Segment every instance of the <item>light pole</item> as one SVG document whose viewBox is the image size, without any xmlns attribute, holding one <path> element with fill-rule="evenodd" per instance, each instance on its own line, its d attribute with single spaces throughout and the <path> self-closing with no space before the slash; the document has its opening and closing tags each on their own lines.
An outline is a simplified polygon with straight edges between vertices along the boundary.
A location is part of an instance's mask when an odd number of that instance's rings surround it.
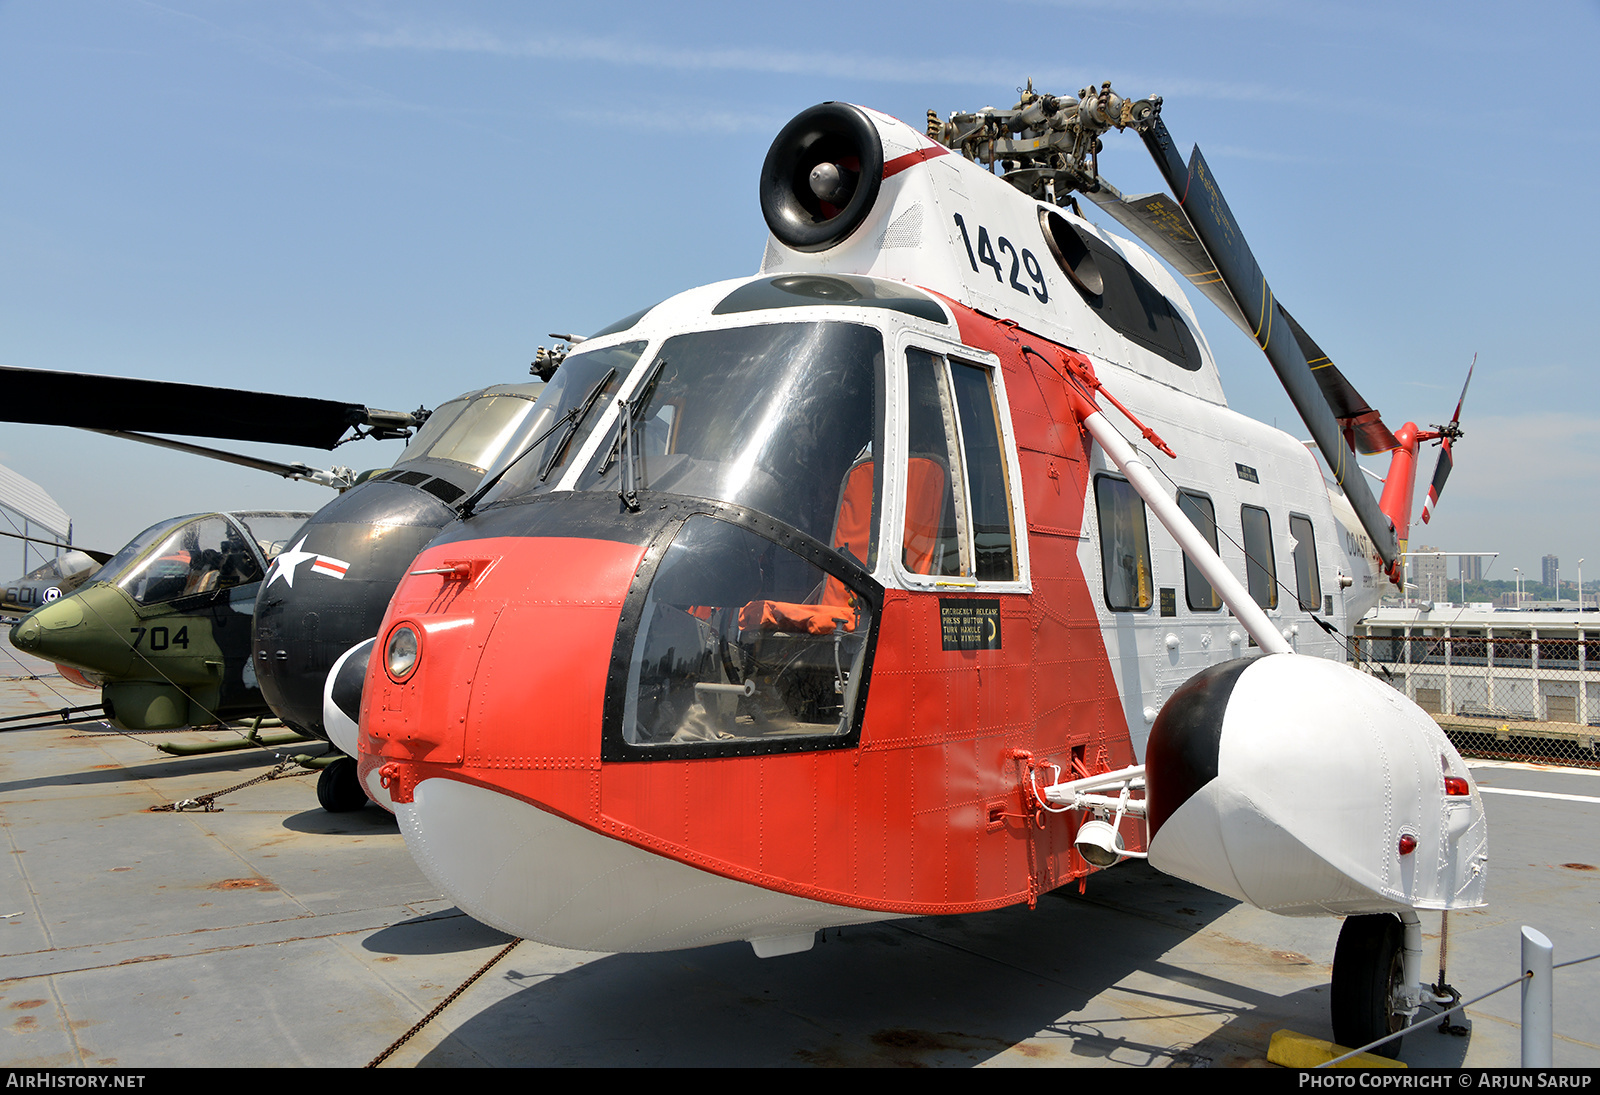
<svg viewBox="0 0 1600 1095">
<path fill-rule="evenodd" d="M 1520 611 L 1522 600 L 1522 590 L 1520 573 L 1520 568 L 1514 567 L 1514 571 L 1516 584 L 1516 609 Z"/>
<path fill-rule="evenodd" d="M 1584 560 L 1581 557 L 1578 561 L 1578 584 L 1577 588 L 1578 604 L 1578 610 L 1581 614 L 1583 610 L 1582 581 L 1582 565 Z"/>
</svg>

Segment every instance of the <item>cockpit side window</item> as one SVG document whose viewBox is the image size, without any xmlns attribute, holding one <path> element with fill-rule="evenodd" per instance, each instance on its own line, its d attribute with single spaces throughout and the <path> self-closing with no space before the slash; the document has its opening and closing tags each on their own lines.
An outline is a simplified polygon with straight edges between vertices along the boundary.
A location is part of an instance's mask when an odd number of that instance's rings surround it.
<svg viewBox="0 0 1600 1095">
<path fill-rule="evenodd" d="M 1011 581 L 1017 577 L 1010 487 L 1002 451 L 998 409 L 989 371 L 963 361 L 949 360 L 950 374 L 958 411 L 965 458 L 975 576 L 981 581 Z"/>
<path fill-rule="evenodd" d="M 999 416 L 992 375 L 986 368 L 913 347 L 906 354 L 907 430 L 904 472 L 905 508 L 900 563 L 913 575 L 988 581 L 1014 581 L 1018 575 L 1009 474 L 1002 447 Z"/>
</svg>

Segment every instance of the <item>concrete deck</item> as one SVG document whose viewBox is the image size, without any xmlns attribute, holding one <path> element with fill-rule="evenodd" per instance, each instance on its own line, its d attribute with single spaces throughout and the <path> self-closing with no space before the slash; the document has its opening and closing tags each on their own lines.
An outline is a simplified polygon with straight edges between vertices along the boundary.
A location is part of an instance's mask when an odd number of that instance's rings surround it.
<svg viewBox="0 0 1600 1095">
<path fill-rule="evenodd" d="M 375 807 L 342 816 L 320 811 L 311 776 L 260 783 L 221 798 L 221 813 L 150 813 L 151 807 L 241 783 L 269 767 L 259 751 L 180 760 L 96 725 L 0 733 L 0 1062 L 12 1066 L 361 1066 L 385 1049 L 508 941 L 450 906 L 413 865 L 391 817 Z M 651 956 L 568 952 L 525 941 L 384 1065 L 767 1065 L 1263 1067 L 1269 1036 L 1281 1027 L 1329 1038 L 1326 1000 L 1337 922 L 1277 918 L 1161 875 L 1141 864 L 1127 864 L 1026 907 L 964 917 L 909 919 L 831 933 L 809 953 L 762 961 L 744 943 Z M 1557 962 L 1600 952 L 1600 773 L 1490 765 L 1478 769 L 1491 822 L 1491 906 L 1451 917 L 1450 981 L 1468 998 L 1515 978 L 1519 925 L 1534 924 L 1555 942 Z M 1469 1038 L 1422 1031 L 1408 1037 L 1401 1058 L 1415 1065 L 1516 1065 L 1519 995 L 1513 988 L 1471 1009 Z M 1600 1067 L 1599 961 L 1557 972 L 1557 1066 Z M 94 700 L 35 662 L 39 680 L 0 658 L 0 715 Z M 1505 789 L 1578 798 L 1501 794 Z M 1423 921 L 1436 939 L 1438 916 Z"/>
</svg>

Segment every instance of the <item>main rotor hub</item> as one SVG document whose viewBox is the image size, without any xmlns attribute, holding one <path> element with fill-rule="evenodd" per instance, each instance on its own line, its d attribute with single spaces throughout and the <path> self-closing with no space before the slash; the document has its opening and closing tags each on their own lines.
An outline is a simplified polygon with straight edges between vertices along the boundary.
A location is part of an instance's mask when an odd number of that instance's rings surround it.
<svg viewBox="0 0 1600 1095">
<path fill-rule="evenodd" d="M 1016 106 L 1006 111 L 990 107 L 972 113 L 954 113 L 942 123 L 933 110 L 928 113 L 928 136 L 976 162 L 1001 169 L 1003 178 L 1034 198 L 1065 206 L 1074 190 L 1092 194 L 1101 188 L 1097 160 L 1102 135 L 1112 129 L 1145 132 L 1159 116 L 1162 99 L 1157 96 L 1132 101 L 1114 92 L 1108 80 L 1098 88 L 1082 88 L 1077 96 L 1060 97 L 1034 92 L 1030 80 Z"/>
</svg>

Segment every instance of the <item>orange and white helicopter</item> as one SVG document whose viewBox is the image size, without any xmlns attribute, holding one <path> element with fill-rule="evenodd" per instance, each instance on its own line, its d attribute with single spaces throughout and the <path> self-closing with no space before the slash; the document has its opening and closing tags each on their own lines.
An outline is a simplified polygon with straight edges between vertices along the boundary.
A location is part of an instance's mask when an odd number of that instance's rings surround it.
<svg viewBox="0 0 1600 1095">
<path fill-rule="evenodd" d="M 1424 1000 L 1418 912 L 1483 904 L 1487 845 L 1482 804 L 1465 764 L 1429 717 L 1394 690 L 1349 666 L 1337 630 L 1358 621 L 1399 571 L 1421 443 L 1442 442 L 1438 495 L 1458 426 L 1389 431 L 1271 295 L 1198 149 L 1185 167 L 1161 119 L 1159 99 L 1127 101 L 1105 85 L 1068 98 L 1026 93 L 1016 108 L 929 119 L 927 133 L 862 107 L 830 102 L 802 112 L 778 134 L 761 171 L 761 205 L 771 232 L 759 275 L 691 289 L 580 342 L 561 366 L 496 469 L 409 569 L 373 645 L 350 652 L 329 677 L 324 706 L 330 734 L 349 738 L 366 792 L 395 811 L 415 858 L 464 910 L 501 930 L 568 948 L 647 952 L 747 939 L 762 956 L 807 950 L 818 928 L 1021 903 L 1129 857 L 1280 914 L 1346 916 L 1334 971 L 1335 1036 L 1356 1045 L 1389 1031 Z M 1268 353 L 1343 489 L 1329 483 L 1300 441 L 1229 409 L 1211 352 L 1179 285 L 1151 254 L 1078 216 L 1074 191 L 1096 200 L 1219 303 Z M 1098 175 L 1099 138 L 1113 127 L 1139 132 L 1175 194 L 1125 198 Z M 1395 453 L 1381 504 L 1362 483 L 1351 447 Z"/>
</svg>

